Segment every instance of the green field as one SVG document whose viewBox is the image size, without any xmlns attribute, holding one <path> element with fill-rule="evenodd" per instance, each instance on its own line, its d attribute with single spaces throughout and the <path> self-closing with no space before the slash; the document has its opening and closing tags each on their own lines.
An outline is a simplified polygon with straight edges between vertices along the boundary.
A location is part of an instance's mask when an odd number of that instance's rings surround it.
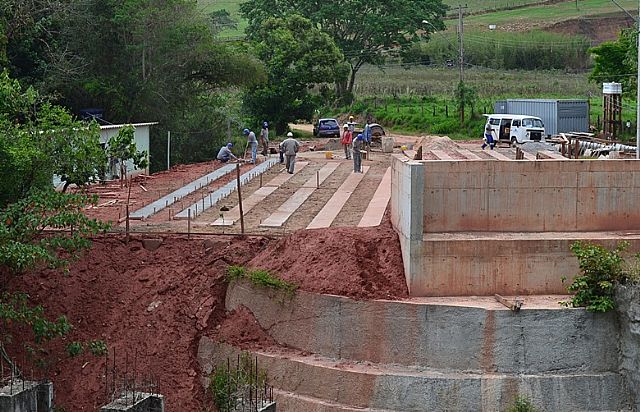
<svg viewBox="0 0 640 412">
<path fill-rule="evenodd" d="M 497 30 L 516 31 L 527 31 L 531 29 L 544 27 L 566 20 L 589 16 L 597 16 L 615 13 L 620 11 L 611 0 L 578 0 L 576 10 L 576 1 L 570 1 L 546 5 L 534 5 L 539 1 L 531 0 L 471 0 L 464 2 L 467 6 L 466 13 L 476 13 L 486 11 L 492 11 L 484 14 L 468 15 L 465 19 L 465 31 L 483 31 L 488 30 L 488 24 L 498 25 Z M 239 16 L 239 8 L 242 0 L 198 0 L 198 6 L 206 13 L 225 8 L 238 23 L 237 29 L 229 29 L 222 32 L 220 37 L 236 37 L 244 35 L 247 22 Z M 633 15 L 639 4 L 634 0 L 618 0 L 618 3 Z M 455 13 L 455 7 L 462 2 L 458 0 L 446 0 L 443 2 L 451 7 L 449 14 Z M 445 21 L 450 30 L 455 30 L 457 18 Z M 510 7 L 520 6 L 534 3 L 532 6 L 510 10 L 499 10 Z"/>
<path fill-rule="evenodd" d="M 237 28 L 230 28 L 220 33 L 220 38 L 234 38 L 244 36 L 244 31 L 247 25 L 247 21 L 240 16 L 239 8 L 242 1 L 238 0 L 198 0 L 197 2 L 200 9 L 205 13 L 209 13 L 213 11 L 224 9 L 230 13 L 232 19 L 236 20 L 237 24 Z"/>
<path fill-rule="evenodd" d="M 575 1 L 564 2 L 555 4 L 534 6 L 518 9 L 500 11 L 484 14 L 469 16 L 464 19 L 465 30 L 488 30 L 489 23 L 497 26 L 496 30 L 517 31 L 527 31 L 531 29 L 545 27 L 563 21 L 583 17 L 604 15 L 620 11 L 611 0 L 579 0 L 577 10 Z M 632 14 L 637 10 L 638 2 L 633 0 L 618 0 L 618 3 Z M 457 19 L 445 21 L 450 30 L 455 30 Z"/>
</svg>

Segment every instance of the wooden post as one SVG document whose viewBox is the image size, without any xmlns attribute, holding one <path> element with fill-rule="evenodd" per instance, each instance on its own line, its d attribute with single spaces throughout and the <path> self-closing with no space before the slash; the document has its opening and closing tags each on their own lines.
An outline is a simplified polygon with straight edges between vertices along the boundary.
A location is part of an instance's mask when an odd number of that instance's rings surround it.
<svg viewBox="0 0 640 412">
<path fill-rule="evenodd" d="M 237 188 L 239 204 L 240 219 L 241 227 L 241 233 L 243 234 L 245 233 L 243 208 L 241 190 L 240 170 L 240 166 L 238 163 L 236 169 L 237 184 Z"/>
<path fill-rule="evenodd" d="M 191 210 L 189 207 L 188 212 L 188 239 L 190 239 L 191 227 Z"/>
<path fill-rule="evenodd" d="M 127 203 L 126 208 L 126 242 L 128 245 L 130 238 L 130 230 L 129 211 L 129 206 Z"/>
</svg>

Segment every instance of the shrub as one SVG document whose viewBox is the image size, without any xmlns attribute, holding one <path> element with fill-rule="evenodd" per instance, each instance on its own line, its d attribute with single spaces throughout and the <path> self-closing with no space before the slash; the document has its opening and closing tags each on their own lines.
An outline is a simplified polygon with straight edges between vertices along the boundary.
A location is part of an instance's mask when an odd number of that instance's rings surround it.
<svg viewBox="0 0 640 412">
<path fill-rule="evenodd" d="M 638 254 L 630 263 L 625 260 L 623 253 L 629 246 L 628 242 L 620 242 L 612 251 L 598 244 L 578 241 L 571 245 L 571 250 L 577 258 L 579 263 L 580 274 L 576 276 L 568 287 L 568 291 L 575 294 L 570 301 L 561 303 L 566 306 L 585 307 L 588 311 L 597 312 L 605 312 L 615 308 L 614 295 L 614 288 L 617 283 L 624 283 L 630 280 L 638 280 Z"/>
<path fill-rule="evenodd" d="M 535 412 L 538 410 L 534 406 L 532 402 L 525 396 L 517 396 L 512 406 L 510 406 L 507 412 Z"/>
</svg>

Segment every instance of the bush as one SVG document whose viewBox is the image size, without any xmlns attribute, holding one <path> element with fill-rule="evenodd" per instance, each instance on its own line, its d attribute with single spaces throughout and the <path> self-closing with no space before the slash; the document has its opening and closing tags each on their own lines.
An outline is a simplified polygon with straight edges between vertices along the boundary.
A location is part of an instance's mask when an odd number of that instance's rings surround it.
<svg viewBox="0 0 640 412">
<path fill-rule="evenodd" d="M 512 406 L 510 406 L 507 412 L 535 412 L 538 410 L 534 406 L 532 402 L 525 396 L 517 396 Z"/>
<path fill-rule="evenodd" d="M 639 256 L 635 255 L 631 263 L 625 260 L 623 253 L 629 246 L 628 242 L 621 242 L 611 251 L 600 245 L 578 241 L 571 245 L 571 250 L 577 258 L 579 263 L 580 273 L 567 288 L 574 295 L 570 301 L 561 303 L 566 306 L 583 307 L 592 312 L 606 312 L 615 308 L 614 295 L 614 288 L 616 284 L 638 279 Z"/>
</svg>

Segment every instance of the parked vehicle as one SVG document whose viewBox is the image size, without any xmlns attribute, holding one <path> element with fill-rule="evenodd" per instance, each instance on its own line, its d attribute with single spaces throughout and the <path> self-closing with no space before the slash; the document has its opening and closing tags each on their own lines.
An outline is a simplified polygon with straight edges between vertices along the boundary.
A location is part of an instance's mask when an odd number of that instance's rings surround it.
<svg viewBox="0 0 640 412">
<path fill-rule="evenodd" d="M 337 120 L 332 118 L 322 118 L 324 119 L 319 119 L 313 128 L 313 135 L 316 137 L 333 137 L 340 138 L 341 132 L 339 124 Z"/>
<path fill-rule="evenodd" d="M 513 145 L 531 141 L 542 142 L 545 138 L 544 122 L 538 117 L 526 115 L 500 114 L 486 115 L 487 121 L 485 128 L 490 127 L 492 131 L 493 137 L 497 142 L 508 142 Z"/>
</svg>

